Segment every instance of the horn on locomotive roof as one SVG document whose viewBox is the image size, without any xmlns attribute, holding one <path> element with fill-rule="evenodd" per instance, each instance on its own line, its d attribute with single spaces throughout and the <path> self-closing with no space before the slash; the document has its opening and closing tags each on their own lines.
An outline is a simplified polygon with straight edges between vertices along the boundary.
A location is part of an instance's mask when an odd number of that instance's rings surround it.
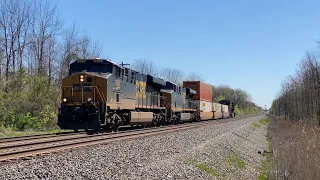
<svg viewBox="0 0 320 180">
<path fill-rule="evenodd" d="M 120 65 L 122 66 L 129 65 L 131 64 L 125 63 L 123 63 L 123 60 Z"/>
</svg>

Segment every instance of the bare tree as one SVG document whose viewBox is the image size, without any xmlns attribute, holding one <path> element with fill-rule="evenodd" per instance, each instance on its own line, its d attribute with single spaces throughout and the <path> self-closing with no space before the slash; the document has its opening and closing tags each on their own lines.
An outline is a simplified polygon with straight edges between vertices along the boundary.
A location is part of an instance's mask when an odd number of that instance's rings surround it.
<svg viewBox="0 0 320 180">
<path fill-rule="evenodd" d="M 80 58 L 84 58 L 99 57 L 101 53 L 102 49 L 101 43 L 100 45 L 98 41 L 93 42 L 91 38 L 86 34 L 85 34 L 81 37 L 79 37 L 79 29 L 76 24 L 77 23 L 73 23 L 73 24 L 69 29 L 65 30 L 63 38 L 64 40 L 60 47 L 61 51 L 60 58 L 61 60 L 60 65 L 60 69 L 59 80 L 60 82 L 62 78 L 68 74 L 68 68 L 70 63 L 74 60 Z"/>
<path fill-rule="evenodd" d="M 55 60 L 55 57 L 57 57 L 56 44 L 56 40 L 53 38 L 49 38 L 48 41 L 46 48 L 46 50 L 45 54 L 47 55 L 48 61 L 48 86 L 51 86 L 51 84 L 53 77 L 53 71 L 55 63 L 54 64 Z"/>
<path fill-rule="evenodd" d="M 317 122 L 320 126 L 320 101 L 318 97 L 320 96 L 320 65 L 319 60 L 317 54 L 319 52 L 308 52 L 299 64 L 299 68 L 294 75 L 288 76 L 285 82 L 283 83 L 280 94 L 274 102 L 272 106 L 272 113 L 278 116 L 283 116 L 289 120 L 301 120 Z"/>
<path fill-rule="evenodd" d="M 37 63 L 38 71 L 39 74 L 44 74 L 45 72 L 46 57 L 45 52 L 46 42 L 47 44 L 50 39 L 50 38 L 54 38 L 60 31 L 62 27 L 62 23 L 57 16 L 56 11 L 56 5 L 52 5 L 49 1 L 38 1 L 40 2 L 36 4 L 35 19 L 32 25 L 32 35 L 33 46 L 35 54 L 35 58 Z"/>
<path fill-rule="evenodd" d="M 131 68 L 143 74 L 149 74 L 155 76 L 159 75 L 158 74 L 158 71 L 154 63 L 145 59 L 137 59 L 131 64 Z"/>
<path fill-rule="evenodd" d="M 78 55 L 79 57 L 84 58 L 96 57 L 100 56 L 102 48 L 98 41 L 94 42 L 92 42 L 92 40 L 86 33 L 80 40 L 79 38 Z"/>
<path fill-rule="evenodd" d="M 64 36 L 63 37 L 64 41 L 62 45 L 61 43 L 60 49 L 61 53 L 62 53 L 60 57 L 61 60 L 60 65 L 59 82 L 61 82 L 62 78 L 68 74 L 69 66 L 69 65 L 73 59 L 77 58 L 77 47 L 79 44 L 79 42 L 77 40 L 78 29 L 77 28 L 75 23 L 74 22 L 70 29 L 68 29 L 64 32 Z"/>
<path fill-rule="evenodd" d="M 99 57 L 101 54 L 102 50 L 102 46 L 99 41 L 100 40 L 95 40 L 97 41 L 91 41 L 90 45 L 89 49 L 90 47 L 90 56 L 95 57 Z"/>
<path fill-rule="evenodd" d="M 161 70 L 160 75 L 161 78 L 167 81 L 173 82 L 174 83 L 180 85 L 182 84 L 183 76 L 183 75 L 182 71 L 181 71 L 177 69 L 169 68 L 165 68 Z"/>
<path fill-rule="evenodd" d="M 12 5 L 10 5 L 10 2 L 6 1 L 1 1 L 0 8 L 0 28 L 1 32 L 0 36 L 3 37 L 4 41 L 3 39 L 1 46 L 5 53 L 4 54 L 6 62 L 5 63 L 5 70 L 6 68 L 5 74 L 6 78 L 5 79 L 7 83 L 8 79 L 9 73 L 9 68 L 10 64 L 13 54 L 12 50 L 13 48 L 14 41 L 14 37 L 11 35 L 14 34 L 14 30 L 12 29 L 13 23 L 12 16 L 10 16 L 10 12 L 12 12 Z M 12 32 L 13 30 L 13 33 L 9 33 Z"/>
<path fill-rule="evenodd" d="M 4 54 L 4 50 L 3 50 L 1 45 L 3 44 L 3 40 L 4 41 L 2 37 L 0 37 L 0 83 L 2 79 L 2 70 L 3 66 Z"/>
<path fill-rule="evenodd" d="M 193 72 L 189 73 L 189 74 L 186 78 L 186 80 L 193 81 L 204 81 L 204 79 L 200 74 L 195 72 Z"/>
<path fill-rule="evenodd" d="M 4 57 L 6 61 L 5 64 L 5 80 L 7 84 L 9 77 L 9 72 L 11 71 L 13 75 L 15 74 L 17 62 L 17 56 L 18 60 L 19 69 L 23 68 L 22 67 L 23 61 L 23 56 L 24 50 L 28 42 L 29 30 L 30 24 L 32 17 L 32 5 L 30 1 L 10 0 L 2 0 L 0 3 L 0 45 L 0 49 L 4 51 Z M 2 58 L 1 63 L 0 74 L 2 74 Z"/>
<path fill-rule="evenodd" d="M 23 66 L 23 54 L 26 47 L 29 43 L 28 36 L 29 38 L 30 32 L 30 23 L 31 25 L 33 19 L 32 17 L 34 13 L 34 8 L 33 10 L 32 4 L 27 1 L 24 2 L 18 1 L 22 3 L 21 4 L 16 6 L 16 10 L 18 15 L 17 18 L 17 46 L 18 52 L 17 50 L 19 61 L 19 70 L 21 70 Z"/>
<path fill-rule="evenodd" d="M 23 118 L 28 112 L 33 117 L 43 120 L 43 111 L 53 114 L 58 111 L 57 106 L 61 100 L 59 95 L 61 79 L 68 73 L 68 69 L 70 62 L 80 56 L 87 57 L 100 55 L 102 48 L 98 41 L 93 41 L 90 37 L 85 35 L 79 37 L 75 28 L 68 29 L 64 36 L 60 34 L 63 24 L 60 20 L 57 14 L 56 7 L 51 0 L 0 0 L 0 86 L 4 91 L 0 89 L 1 97 L 5 97 L 0 105 L 1 112 L 0 113 L 1 118 L 0 126 L 5 126 L 9 125 L 20 130 L 24 129 L 25 124 L 33 125 L 31 117 L 27 119 Z M 41 123 L 45 129 L 54 122 L 55 118 L 50 118 L 50 122 L 43 122 Z M 16 122 L 7 124 L 8 116 Z"/>
</svg>

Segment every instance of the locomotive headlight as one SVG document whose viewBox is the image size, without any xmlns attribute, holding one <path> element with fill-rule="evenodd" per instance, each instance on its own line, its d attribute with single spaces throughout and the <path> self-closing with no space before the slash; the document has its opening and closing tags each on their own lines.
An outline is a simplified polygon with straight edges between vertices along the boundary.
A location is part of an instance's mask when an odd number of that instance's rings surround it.
<svg viewBox="0 0 320 180">
<path fill-rule="evenodd" d="M 84 80 L 84 75 L 80 75 L 80 82 L 83 82 Z"/>
<path fill-rule="evenodd" d="M 63 98 L 63 102 L 67 102 L 67 98 Z"/>
</svg>

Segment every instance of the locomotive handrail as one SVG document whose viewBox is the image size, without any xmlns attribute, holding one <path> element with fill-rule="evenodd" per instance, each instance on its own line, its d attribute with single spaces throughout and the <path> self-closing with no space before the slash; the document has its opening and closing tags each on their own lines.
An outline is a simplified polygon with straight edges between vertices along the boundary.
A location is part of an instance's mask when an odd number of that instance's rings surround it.
<svg viewBox="0 0 320 180">
<path fill-rule="evenodd" d="M 99 90 L 96 86 L 92 86 L 92 87 L 97 89 L 98 92 L 100 97 L 103 101 L 105 104 L 106 102 L 106 100 L 103 94 L 101 94 Z"/>
<path fill-rule="evenodd" d="M 167 107 L 171 108 L 171 107 L 168 102 L 166 97 L 162 96 L 160 96 L 160 99 L 163 99 Z"/>
</svg>

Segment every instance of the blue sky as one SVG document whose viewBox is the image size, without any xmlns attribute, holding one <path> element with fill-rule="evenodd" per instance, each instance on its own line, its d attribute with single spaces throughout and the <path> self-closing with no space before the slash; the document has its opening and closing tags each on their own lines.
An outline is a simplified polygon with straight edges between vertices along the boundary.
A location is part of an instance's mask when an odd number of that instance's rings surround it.
<svg viewBox="0 0 320 180">
<path fill-rule="evenodd" d="M 306 51 L 316 48 L 315 40 L 320 40 L 319 34 L 320 30 L 320 1 L 313 0 L 305 1 L 284 0 L 280 1 L 271 0 L 262 2 L 245 0 L 241 1 L 231 0 L 222 1 L 208 0 L 164 0 L 160 1 L 152 0 L 96 0 L 92 1 L 78 0 L 71 0 L 67 1 L 57 0 L 59 14 L 65 23 L 65 27 L 71 26 L 74 21 L 94 39 L 98 39 L 103 47 L 102 59 L 109 57 L 112 61 L 131 63 L 134 59 L 143 58 L 152 61 L 160 67 L 173 67 L 181 70 L 186 73 L 193 71 L 198 72 L 204 77 L 206 82 L 215 85 L 222 84 L 245 90 L 251 94 L 253 99 L 258 105 L 270 107 L 272 101 L 279 90 L 281 83 L 287 75 L 292 74 Z"/>
</svg>

